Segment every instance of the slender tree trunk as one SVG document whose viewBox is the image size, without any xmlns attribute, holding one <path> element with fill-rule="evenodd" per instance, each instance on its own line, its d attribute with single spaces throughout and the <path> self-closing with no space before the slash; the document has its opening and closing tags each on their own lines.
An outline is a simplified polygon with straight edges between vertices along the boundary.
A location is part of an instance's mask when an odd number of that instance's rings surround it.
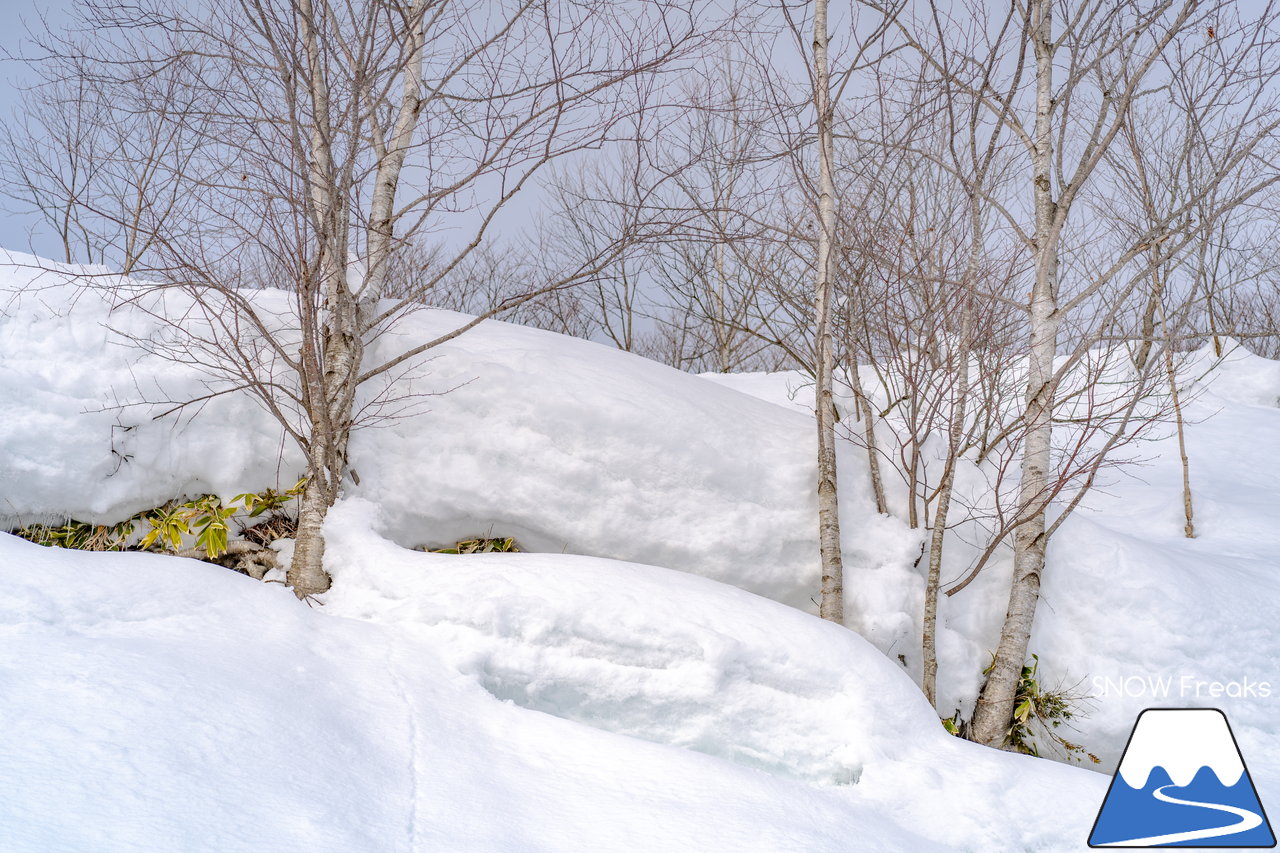
<svg viewBox="0 0 1280 853">
<path fill-rule="evenodd" d="M 289 584 L 300 598 L 327 590 L 331 580 L 323 566 L 324 543 L 321 529 L 328 510 L 335 501 L 342 471 L 336 460 L 344 458 L 360 357 L 355 304 L 347 282 L 348 258 L 347 210 L 336 192 L 337 181 L 331 147 L 333 136 L 330 120 L 328 80 L 321 53 L 316 11 L 311 0 L 300 0 L 297 7 L 307 71 L 305 90 L 314 119 L 307 141 L 309 214 L 317 236 L 315 274 L 325 309 L 320 326 L 312 328 L 303 349 L 310 351 L 303 361 L 304 402 L 310 425 L 307 482 L 302 498 L 293 557 L 287 573 Z"/>
<path fill-rule="evenodd" d="M 877 512 L 883 515 L 888 513 L 887 501 L 885 496 L 874 422 L 874 412 L 864 392 L 860 377 L 857 348 L 853 345 L 853 303 L 851 299 L 849 305 L 846 323 L 845 359 L 850 385 L 854 395 L 855 403 L 864 423 L 864 442 L 866 446 L 869 478 L 876 504 Z"/>
<path fill-rule="evenodd" d="M 1025 436 L 1020 466 L 1018 511 L 1021 524 L 1015 531 L 1014 566 L 1008 607 L 991 669 L 978 699 L 969 738 L 991 746 L 1002 746 L 1012 718 L 1016 691 L 1026 657 L 1045 563 L 1046 537 L 1045 498 L 1050 486 L 1054 361 L 1060 323 L 1057 300 L 1059 210 L 1052 193 L 1052 139 L 1053 81 L 1052 0 L 1036 0 L 1032 15 L 1032 33 L 1036 65 L 1036 111 L 1033 166 L 1033 191 L 1035 210 L 1035 279 L 1030 302 L 1028 377 L 1024 406 Z"/>
<path fill-rule="evenodd" d="M 1146 371 L 1155 342 L 1157 315 L 1162 311 L 1166 279 L 1160 271 L 1165 260 L 1157 255 L 1152 275 L 1152 287 L 1143 310 L 1140 333 L 1141 337 L 1133 362 L 1137 371 L 1140 375 Z"/>
<path fill-rule="evenodd" d="M 1187 538 L 1196 538 L 1193 515 L 1193 499 L 1189 468 L 1189 459 L 1186 448 L 1184 423 L 1172 347 L 1166 343 L 1165 352 L 1165 364 L 1174 411 L 1182 473 L 1184 520 L 1184 533 Z"/>
<path fill-rule="evenodd" d="M 394 246 L 395 201 L 404 164 L 421 109 L 425 0 L 416 0 L 408 11 L 408 55 L 396 118 L 389 135 L 372 139 L 378 163 L 366 237 L 366 277 L 355 292 L 348 277 L 350 219 L 342 199 L 336 193 L 327 79 L 319 47 L 319 35 L 312 0 L 299 0 L 298 8 L 308 72 L 307 90 L 315 120 L 309 139 L 309 188 L 313 222 L 319 235 L 317 267 L 326 309 L 322 328 L 315 330 L 314 346 L 318 356 L 306 368 L 306 407 L 311 424 L 308 483 L 304 490 L 293 559 L 288 572 L 288 581 L 300 598 L 328 590 L 331 580 L 323 566 L 323 521 L 336 499 L 347 469 L 346 452 L 355 411 L 355 401 L 364 354 L 364 333 L 383 291 Z"/>
<path fill-rule="evenodd" d="M 919 500 L 921 488 L 920 479 L 920 446 L 918 434 L 912 433 L 910 443 L 907 463 L 908 495 L 908 524 L 910 529 L 915 530 L 921 526 Z M 909 424 L 919 424 L 915 418 L 916 414 L 909 405 L 908 410 L 911 419 L 906 422 Z M 923 511 L 927 517 L 927 503 Z"/>
<path fill-rule="evenodd" d="M 1155 327 L 1155 315 L 1161 303 L 1162 295 L 1162 279 L 1158 274 L 1153 277 L 1155 282 L 1142 315 L 1140 334 L 1141 339 L 1133 359 L 1134 366 L 1139 374 L 1145 371 L 1154 345 Z"/>
<path fill-rule="evenodd" d="M 1215 358 L 1222 358 L 1223 354 L 1223 350 L 1222 339 L 1218 331 L 1216 317 L 1213 306 L 1213 297 L 1211 293 L 1208 299 L 1208 314 L 1209 326 L 1213 344 Z"/>
<path fill-rule="evenodd" d="M 922 628 L 922 688 L 929 701 L 937 708 L 936 686 L 938 669 L 936 642 L 938 596 L 947 522 L 951 505 L 957 464 L 964 450 L 963 441 L 969 396 L 970 360 L 973 332 L 973 304 L 967 292 L 964 297 L 960 332 L 951 358 L 959 360 L 956 366 L 956 394 L 948 427 L 948 452 L 946 466 L 940 484 L 929 544 L 928 560 Z M 981 216 L 978 211 L 979 200 L 975 197 L 970 199 L 973 234 L 970 253 L 962 285 L 968 289 L 976 281 L 982 250 Z"/>
<path fill-rule="evenodd" d="M 396 120 L 388 138 L 375 140 L 375 152 L 379 159 L 373 194 L 370 204 L 370 223 L 367 233 L 368 258 L 366 279 L 361 288 L 361 326 L 365 315 L 372 315 L 378 299 L 382 297 L 395 242 L 395 207 L 400 178 L 422 107 L 423 57 L 425 46 L 424 20 L 426 0 L 415 0 L 407 12 L 409 58 L 406 62 Z"/>
<path fill-rule="evenodd" d="M 726 307 L 727 274 L 725 258 L 726 244 L 721 240 L 714 248 L 715 259 L 714 263 L 716 279 L 712 296 L 715 315 L 713 330 L 716 343 L 717 365 L 718 372 L 727 373 L 732 370 L 731 333 Z M 720 235 L 724 233 L 724 228 L 718 228 Z"/>
<path fill-rule="evenodd" d="M 819 153 L 819 225 L 817 245 L 815 298 L 816 336 L 816 416 L 818 436 L 818 483 L 819 539 L 822 570 L 820 613 L 822 618 L 840 623 L 844 621 L 843 572 L 840 538 L 833 390 L 834 361 L 831 314 L 833 295 L 833 253 L 836 225 L 833 168 L 833 108 L 831 103 L 828 63 L 827 0 L 815 0 L 814 41 L 814 95 Z"/>
<path fill-rule="evenodd" d="M 940 583 L 940 571 L 946 527 L 946 521 L 949 513 L 954 477 L 954 468 L 949 466 L 943 477 L 929 543 L 928 564 L 922 624 L 922 688 L 930 704 L 937 708 L 936 684 L 938 669 L 936 643 L 938 594 Z"/>
</svg>

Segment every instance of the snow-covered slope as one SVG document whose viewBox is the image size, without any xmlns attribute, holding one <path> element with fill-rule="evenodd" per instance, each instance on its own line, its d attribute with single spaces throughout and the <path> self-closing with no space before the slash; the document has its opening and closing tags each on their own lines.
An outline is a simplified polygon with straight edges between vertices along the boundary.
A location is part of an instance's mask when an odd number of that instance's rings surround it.
<svg viewBox="0 0 1280 853">
<path fill-rule="evenodd" d="M 1206 347 L 1183 366 L 1185 410 L 1197 537 L 1189 540 L 1183 534 L 1182 471 L 1176 442 L 1168 428 L 1163 439 L 1141 446 L 1144 462 L 1095 490 L 1052 540 L 1031 649 L 1040 655 L 1043 682 L 1068 686 L 1094 696 L 1089 717 L 1074 721 L 1078 731 L 1066 733 L 1103 758 L 1101 769 L 1113 770 L 1139 712 L 1146 707 L 1215 706 L 1227 712 L 1264 801 L 1280 799 L 1280 685 L 1277 569 L 1280 565 L 1280 362 L 1260 358 L 1228 340 L 1221 361 Z M 996 619 L 1004 613 L 1000 585 L 1008 569 L 992 568 L 983 587 L 940 602 L 953 645 L 943 663 L 943 700 L 956 696 L 966 686 L 945 680 L 947 668 L 966 665 L 973 674 L 994 642 Z M 792 410 L 811 388 L 800 374 L 707 375 L 708 379 Z"/>
<path fill-rule="evenodd" d="M 1096 696 L 1092 716 L 1080 722 L 1080 737 L 1106 757 L 1107 770 L 1115 765 L 1139 711 L 1148 707 L 1218 707 L 1228 716 L 1263 803 L 1280 802 L 1280 633 L 1276 618 L 1280 594 L 1280 364 L 1235 349 L 1215 369 L 1209 352 L 1200 352 L 1186 373 L 1205 378 L 1190 385 L 1187 436 L 1197 535 L 1191 540 L 1183 536 L 1182 476 L 1176 441 L 1169 439 L 1144 447 L 1151 461 L 1096 494 L 1063 527 L 1053 544 L 1032 644 L 1050 664 L 1050 675 L 1077 682 Z"/>
<path fill-rule="evenodd" d="M 1097 774 L 979 748 L 947 737 L 905 676 L 853 634 L 763 599 L 685 574 L 595 559 L 513 555 L 448 558 L 405 551 L 368 530 L 369 506 L 339 507 L 330 526 L 340 586 L 325 609 L 308 609 L 285 591 L 205 564 L 147 555 L 85 554 L 38 547 L 0 534 L 0 669 L 6 725 L 0 729 L 0 816 L 5 850 L 369 851 L 779 851 L 1076 850 L 1106 784 Z"/>
<path fill-rule="evenodd" d="M 945 738 L 909 680 L 918 668 L 919 534 L 872 510 L 857 450 L 843 447 L 841 485 L 851 623 L 872 645 L 803 615 L 817 589 L 808 390 L 797 376 L 694 377 L 591 343 L 491 321 L 442 347 L 400 390 L 426 395 L 416 412 L 357 434 L 350 457 L 362 483 L 336 512 L 330 555 L 338 584 L 321 614 L 301 611 L 286 594 L 207 567 L 146 556 L 68 556 L 4 540 L 0 569 L 8 574 L 4 684 L 24 716 L 4 749 L 38 781 L 0 789 L 0 808 L 67 832 L 40 804 L 61 784 L 120 839 L 143 838 L 230 838 L 237 807 L 280 844 L 242 849 L 301 849 L 321 838 L 308 815 L 343 814 L 335 849 L 687 849 L 829 849 L 858 838 L 858 849 L 929 849 L 916 835 L 970 849 L 1075 849 L 1086 835 L 1104 776 L 991 753 Z M 1147 706 L 1212 705 L 1227 711 L 1264 805 L 1280 798 L 1280 632 L 1274 628 L 1280 555 L 1280 364 L 1237 353 L 1215 368 L 1204 355 L 1186 409 L 1199 538 L 1181 537 L 1180 466 L 1173 441 L 1144 446 L 1150 464 L 1096 492 L 1054 538 L 1033 642 L 1043 677 L 1096 694 L 1093 713 L 1069 733 L 1113 769 L 1138 711 Z M 233 394 L 209 399 L 196 416 L 152 416 L 211 389 L 195 367 L 140 355 L 110 329 L 148 334 L 155 322 L 20 258 L 0 279 L 0 445 L 0 515 L 9 523 L 52 515 L 111 522 L 180 494 L 239 492 L 294 481 L 300 460 L 267 415 Z M 1005 605 L 999 561 L 961 595 L 943 602 L 940 646 L 942 707 L 969 704 Z M 444 558 L 401 549 L 490 533 L 514 536 L 539 554 Z M 458 315 L 423 311 L 381 344 L 383 355 L 452 327 Z M 147 800 L 146 779 L 181 775 L 170 791 L 182 808 Z M 355 781 L 319 785 L 354 760 Z M 283 314 L 286 296 L 266 291 L 254 297 Z M 448 792 L 422 786 L 429 765 Z M 609 847 L 629 835 L 654 846 Z M 111 710 L 95 728 L 92 707 Z"/>
<path fill-rule="evenodd" d="M 434 357 L 399 383 L 413 414 L 356 433 L 349 455 L 362 483 L 355 491 L 383 507 L 392 537 L 405 545 L 442 544 L 490 532 L 515 536 L 526 549 L 604 556 L 678 568 L 724 581 L 802 607 L 818 590 L 809 418 L 638 357 L 587 341 L 491 321 L 433 351 Z M 28 520 L 50 513 L 110 522 L 184 492 L 228 494 L 296 480 L 301 458 L 270 418 L 245 397 L 222 396 L 181 411 L 153 421 L 153 416 L 209 392 L 209 377 L 193 366 L 142 355 L 110 330 L 146 335 L 157 324 L 128 305 L 110 310 L 110 297 L 98 287 L 80 291 L 31 266 L 0 268 L 0 279 L 14 291 L 34 277 L 41 289 L 15 295 L 0 321 L 0 518 Z M 841 496 L 857 523 L 844 542 L 852 565 L 873 569 L 915 559 L 901 524 L 873 513 L 860 478 L 848 477 Z M 425 311 L 411 316 L 373 349 L 371 362 L 457 327 L 466 319 L 450 311 Z M 264 292 L 254 295 L 268 316 L 288 313 L 285 294 Z"/>
</svg>

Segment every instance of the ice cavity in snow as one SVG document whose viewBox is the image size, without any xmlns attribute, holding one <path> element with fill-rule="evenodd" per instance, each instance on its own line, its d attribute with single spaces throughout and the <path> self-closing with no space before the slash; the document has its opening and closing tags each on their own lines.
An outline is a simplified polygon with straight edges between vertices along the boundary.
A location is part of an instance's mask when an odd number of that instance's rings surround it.
<svg viewBox="0 0 1280 853">
<path fill-rule="evenodd" d="M 671 570 L 568 555 L 503 554 L 457 557 L 409 552 L 376 535 L 378 508 L 358 498 L 335 506 L 326 522 L 327 556 L 335 566 L 335 587 L 327 597 L 329 612 L 415 625 L 458 670 L 469 673 L 495 697 L 602 729 L 691 749 L 793 778 L 822 783 L 855 783 L 866 765 L 947 741 L 936 715 L 903 671 L 855 633 L 735 588 Z"/>
</svg>

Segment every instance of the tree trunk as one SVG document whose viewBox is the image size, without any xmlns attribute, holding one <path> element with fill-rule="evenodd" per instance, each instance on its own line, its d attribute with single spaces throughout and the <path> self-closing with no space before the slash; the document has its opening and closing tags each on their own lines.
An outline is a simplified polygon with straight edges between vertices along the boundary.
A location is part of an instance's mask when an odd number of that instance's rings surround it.
<svg viewBox="0 0 1280 853">
<path fill-rule="evenodd" d="M 966 292 L 964 298 L 960 332 L 953 352 L 948 354 L 948 359 L 956 364 L 955 402 L 952 407 L 948 429 L 948 456 L 940 485 L 930 538 L 922 629 L 922 687 L 927 699 L 936 707 L 937 656 L 936 649 L 937 610 L 941 567 L 947 522 L 951 505 L 957 465 L 964 450 L 963 441 L 970 388 L 970 357 L 973 333 L 973 302 Z M 973 234 L 970 254 L 962 284 L 966 288 L 972 287 L 977 278 L 982 255 L 981 230 L 981 217 L 978 211 L 978 199 L 975 194 L 970 200 Z"/>
<path fill-rule="evenodd" d="M 1008 607 L 990 671 L 978 698 L 970 731 L 971 740 L 997 747 L 1002 746 L 1012 719 L 1016 692 L 1027 653 L 1045 563 L 1046 537 L 1045 500 L 1050 485 L 1054 361 L 1060 322 L 1057 306 L 1058 247 L 1059 211 L 1053 197 L 1052 176 L 1053 43 L 1052 38 L 1052 0 L 1038 0 L 1033 10 L 1032 33 L 1036 65 L 1036 111 L 1033 165 L 1033 190 L 1035 210 L 1035 279 L 1030 302 L 1028 377 L 1024 413 L 1026 431 L 1020 467 L 1018 518 L 1022 522 L 1015 532 L 1014 566 Z"/>
<path fill-rule="evenodd" d="M 878 514 L 888 515 L 888 507 L 884 489 L 874 422 L 875 414 L 864 392 L 858 366 L 858 353 L 853 341 L 853 303 L 850 299 L 846 320 L 845 360 L 850 386 L 855 399 L 855 404 L 864 422 L 864 442 L 866 446 L 869 478 Z"/>
<path fill-rule="evenodd" d="M 1183 483 L 1184 532 L 1185 538 L 1196 538 L 1193 514 L 1193 498 L 1190 478 L 1189 463 L 1185 440 L 1185 429 L 1172 346 L 1169 342 L 1165 345 L 1165 365 L 1175 417 Z M 1169 336 L 1167 317 L 1164 321 L 1166 336 Z"/>
<path fill-rule="evenodd" d="M 936 647 L 937 610 L 940 581 L 940 572 L 947 518 L 949 513 L 953 481 L 953 470 L 950 466 L 945 473 L 940 489 L 939 497 L 929 544 L 928 564 L 922 624 L 922 688 L 930 704 L 937 708 L 936 686 L 938 669 Z"/>
<path fill-rule="evenodd" d="M 324 463 L 319 453 L 313 453 L 310 462 L 311 472 L 301 498 L 293 556 L 287 572 L 287 582 L 299 598 L 304 598 L 324 592 L 330 587 L 331 580 L 323 565 L 325 545 L 322 533 L 322 526 L 327 513 L 333 502 L 333 491 L 328 485 Z"/>
<path fill-rule="evenodd" d="M 726 308 L 727 275 L 725 258 L 726 244 L 721 241 L 716 244 L 714 251 L 715 281 L 712 296 L 714 314 L 713 330 L 716 346 L 717 368 L 720 373 L 729 373 L 733 368 L 731 346 L 732 334 Z M 719 234 L 723 237 L 724 227 L 718 227 Z"/>
<path fill-rule="evenodd" d="M 1162 312 L 1166 278 L 1160 271 L 1165 260 L 1157 256 L 1152 275 L 1152 287 L 1142 314 L 1140 332 L 1141 338 L 1133 362 L 1138 373 L 1142 374 L 1147 368 L 1154 345 L 1157 314 Z"/>
<path fill-rule="evenodd" d="M 834 359 L 832 337 L 833 246 L 836 226 L 833 169 L 833 108 L 831 104 L 828 63 L 827 0 L 815 0 L 814 42 L 814 94 L 819 150 L 819 224 L 816 259 L 815 313 L 816 357 L 815 385 L 818 440 L 818 484 L 819 541 L 822 570 L 820 613 L 821 618 L 844 624 L 843 572 L 840 537 L 833 390 Z"/>
</svg>

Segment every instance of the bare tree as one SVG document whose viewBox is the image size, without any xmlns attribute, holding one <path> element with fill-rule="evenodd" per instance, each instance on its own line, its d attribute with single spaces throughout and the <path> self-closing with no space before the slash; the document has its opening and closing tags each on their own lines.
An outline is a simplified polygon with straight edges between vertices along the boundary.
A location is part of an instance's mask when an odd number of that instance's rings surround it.
<svg viewBox="0 0 1280 853">
<path fill-rule="evenodd" d="M 451 2 L 447 0 L 219 0 L 178 12 L 167 4 L 102 3 L 84 7 L 79 32 L 44 40 L 60 78 L 83 81 L 103 99 L 162 104 L 160 126 L 193 140 L 194 152 L 162 156 L 155 167 L 177 191 L 171 198 L 141 186 L 138 230 L 146 246 L 133 271 L 146 281 L 131 298 L 170 325 L 164 341 L 139 342 L 179 358 L 194 358 L 222 384 L 212 393 L 249 392 L 269 411 L 304 452 L 308 471 L 289 582 L 301 597 L 325 590 L 322 523 L 348 478 L 359 483 L 346 458 L 351 433 L 385 402 L 395 376 L 412 369 L 424 353 L 505 309 L 594 276 L 629 238 L 625 233 L 573 270 L 525 269 L 522 290 L 485 307 L 475 319 L 434 339 L 402 346 L 379 341 L 444 282 L 455 281 L 478 248 L 493 240 L 495 221 L 537 174 L 556 159 L 608 145 L 653 76 L 706 37 L 689 4 L 663 0 L 628 3 Z M 267 285 L 286 288 L 289 310 L 267 309 L 253 292 Z M 408 246 L 426 254 L 410 276 L 396 260 Z M 120 224 L 120 212 L 93 206 L 92 213 Z M 177 319 L 169 293 L 188 307 Z"/>
<path fill-rule="evenodd" d="M 172 111 L 186 109 L 178 89 L 184 84 L 172 69 L 157 69 L 146 85 L 108 94 L 91 79 L 63 61 L 36 64 L 38 82 L 23 93 L 23 111 L 18 121 L 7 126 L 0 141 L 0 163 L 7 194 L 27 210 L 35 211 L 58 239 L 64 261 L 115 265 L 127 275 L 150 246 L 147 218 L 162 219 L 177 206 L 181 175 L 192 152 L 192 134 L 170 120 Z"/>
<path fill-rule="evenodd" d="M 798 225 L 795 217 L 778 229 L 778 237 L 802 238 L 812 248 L 812 321 L 793 324 L 811 332 L 817 438 L 817 487 L 819 546 L 822 580 L 819 614 L 826 619 L 844 623 L 844 568 L 841 550 L 837 479 L 836 428 L 837 416 L 833 387 L 836 359 L 833 335 L 836 326 L 835 295 L 836 262 L 839 219 L 835 145 L 839 115 L 838 106 L 846 88 L 859 73 L 876 65 L 887 50 L 885 41 L 897 8 L 886 8 L 849 21 L 841 28 L 848 36 L 843 55 L 831 56 L 828 1 L 814 0 L 812 23 L 797 14 L 799 10 L 784 1 L 778 7 L 806 71 L 805 110 L 797 110 L 780 67 L 761 67 L 762 88 L 761 95 L 781 151 L 787 151 L 801 197 L 810 209 L 812 228 Z"/>
<path fill-rule="evenodd" d="M 37 213 L 43 224 L 52 230 L 58 240 L 65 262 L 101 262 L 104 246 L 98 244 L 80 219 L 81 210 L 76 200 L 84 198 L 96 183 L 106 160 L 99 155 L 100 140 L 92 131 L 99 123 L 93 113 L 102 107 L 92 99 L 83 81 L 69 85 L 53 85 L 27 93 L 27 113 L 6 127 L 0 140 L 5 193 L 24 209 Z M 45 158 L 33 158 L 30 153 L 43 148 L 50 153 Z"/>
<path fill-rule="evenodd" d="M 822 618 L 840 623 L 844 622 L 843 563 L 841 554 L 839 510 L 836 484 L 835 409 L 833 396 L 834 350 L 832 334 L 833 278 L 834 269 L 833 254 L 836 236 L 836 205 L 834 179 L 834 113 L 828 57 L 828 0 L 814 0 L 812 80 L 818 156 L 818 227 L 815 258 L 815 299 L 816 400 L 815 409 L 818 437 L 818 486 L 819 542 L 822 570 L 820 613 Z"/>
<path fill-rule="evenodd" d="M 777 206 L 785 202 L 769 180 L 779 178 L 779 153 L 771 149 L 764 131 L 768 116 L 753 99 L 750 90 L 759 83 L 751 64 L 739 56 L 725 55 L 718 59 L 718 74 L 686 90 L 686 102 L 692 106 L 682 134 L 665 147 L 674 205 L 691 211 L 682 229 L 654 257 L 653 278 L 670 313 L 687 331 L 688 348 L 679 365 L 688 369 L 723 372 L 775 364 L 784 353 L 764 354 L 775 346 L 766 330 L 773 310 L 767 293 L 787 252 L 775 234 Z"/>
<path fill-rule="evenodd" d="M 1137 371 L 1123 393 L 1101 401 L 1097 377 L 1114 367 L 1114 359 L 1091 350 L 1139 294 L 1156 245 L 1165 256 L 1182 252 L 1204 223 L 1191 217 L 1196 205 L 1252 158 L 1269 159 L 1275 122 L 1268 82 L 1274 72 L 1270 32 L 1274 16 L 1268 6 L 1259 17 L 1244 19 L 1230 3 L 1164 2 L 1145 7 L 1032 0 L 998 16 L 978 3 L 957 9 L 934 3 L 921 4 L 918 14 L 897 17 L 898 33 L 933 70 L 939 85 L 977 104 L 991 124 L 1025 151 L 1027 207 L 1010 197 L 988 196 L 986 200 L 1028 255 L 1029 283 L 1025 309 L 1025 390 L 1016 422 L 998 432 L 996 454 L 1017 446 L 1017 504 L 998 526 L 987 553 L 1005 536 L 1013 537 L 1014 571 L 1007 614 L 970 729 L 972 739 L 999 746 L 1007 732 L 1036 608 L 1049 538 L 1079 501 L 1123 436 L 1130 436 L 1139 401 L 1151 391 L 1152 371 Z M 1212 121 L 1210 164 L 1195 175 L 1195 187 L 1136 236 L 1119 238 L 1073 214 L 1108 172 L 1107 155 L 1117 147 L 1136 103 L 1173 101 L 1168 84 L 1193 52 L 1212 67 L 1211 82 L 1180 106 Z M 1208 210 L 1210 222 L 1266 187 L 1273 176 L 1243 186 Z M 1091 427 L 1071 437 L 1076 446 L 1055 449 L 1055 422 L 1074 423 L 1083 417 Z M 975 20 L 982 38 L 965 44 L 954 38 L 957 20 Z M 1099 422 L 1109 422 L 1100 445 L 1085 452 L 1084 433 L 1097 430 Z M 1072 495 L 1051 523 L 1047 511 L 1057 496 Z M 1226 132 L 1220 105 L 1228 104 L 1235 132 Z M 956 72 L 963 67 L 990 69 L 978 78 Z M 1062 288 L 1064 265 L 1071 275 L 1069 289 Z M 956 594 L 974 574 L 948 590 Z"/>
</svg>

